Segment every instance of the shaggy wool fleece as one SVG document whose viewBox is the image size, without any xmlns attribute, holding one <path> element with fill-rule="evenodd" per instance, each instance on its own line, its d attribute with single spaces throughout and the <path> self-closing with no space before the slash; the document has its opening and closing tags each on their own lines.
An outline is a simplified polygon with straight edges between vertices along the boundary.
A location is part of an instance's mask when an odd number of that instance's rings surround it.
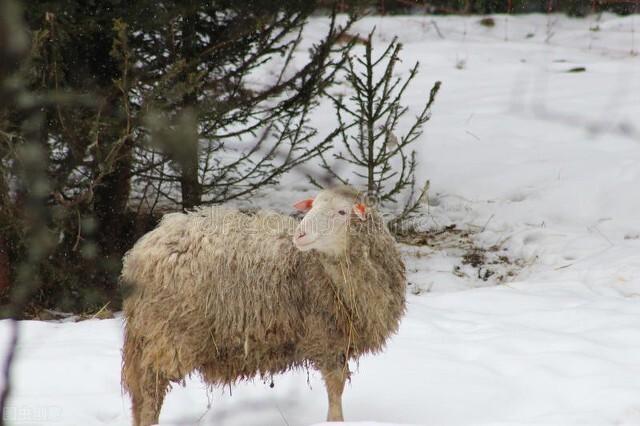
<svg viewBox="0 0 640 426">
<path fill-rule="evenodd" d="M 123 357 L 123 384 L 136 401 L 136 395 L 154 388 L 163 395 L 167 382 L 179 381 L 195 370 L 210 384 L 223 385 L 258 375 L 267 376 L 293 368 L 308 365 L 324 370 L 346 367 L 346 362 L 367 353 L 381 350 L 387 338 L 396 331 L 405 308 L 405 268 L 392 237 L 378 214 L 370 209 L 365 222 L 353 216 L 347 230 L 347 250 L 339 256 L 329 256 L 313 251 L 301 253 L 291 242 L 298 220 L 266 210 L 251 214 L 214 206 L 185 214 L 177 213 L 165 216 L 158 227 L 141 238 L 124 258 L 122 280 L 132 291 L 123 304 L 126 323 Z"/>
</svg>

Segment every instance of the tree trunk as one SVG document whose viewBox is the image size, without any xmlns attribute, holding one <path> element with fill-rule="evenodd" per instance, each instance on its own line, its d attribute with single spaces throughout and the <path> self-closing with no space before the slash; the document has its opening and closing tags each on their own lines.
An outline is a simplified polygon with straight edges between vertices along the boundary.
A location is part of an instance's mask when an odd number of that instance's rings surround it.
<svg viewBox="0 0 640 426">
<path fill-rule="evenodd" d="M 10 264 L 7 244 L 4 238 L 0 236 L 0 295 L 6 295 L 10 287 Z"/>
<path fill-rule="evenodd" d="M 7 240 L 0 235 L 0 296 L 6 295 L 10 287 L 10 264 Z M 9 201 L 8 188 L 5 181 L 4 174 L 0 171 L 0 211 L 6 213 L 9 209 Z M 0 214 L 0 226 L 4 223 L 3 219 L 8 218 L 5 214 Z"/>
<path fill-rule="evenodd" d="M 192 149 L 190 153 L 189 158 L 182 164 L 180 181 L 181 185 L 182 205 L 183 209 L 190 209 L 200 204 L 201 202 L 201 186 L 198 177 L 198 153 L 197 149 Z"/>
<path fill-rule="evenodd" d="M 180 165 L 181 173 L 180 179 L 182 200 L 182 205 L 183 209 L 189 209 L 201 204 L 202 188 L 198 177 L 199 155 L 197 135 L 197 120 L 194 120 L 195 129 L 189 133 L 195 135 L 195 140 L 184 141 L 190 145 L 185 150 L 182 156 Z M 195 59 L 197 47 L 196 40 L 196 35 L 197 11 L 191 6 L 185 13 L 182 25 L 182 47 L 181 51 L 182 59 L 188 64 L 192 64 Z M 182 103 L 183 110 L 191 109 L 196 115 L 197 93 L 195 88 L 187 88 L 187 93 L 183 96 Z M 184 80 L 187 81 L 190 69 L 185 70 Z"/>
<path fill-rule="evenodd" d="M 121 233 L 123 229 L 123 219 L 130 193 L 132 160 L 133 161 L 132 144 L 125 141 L 119 148 L 117 157 L 113 164 L 111 171 L 105 175 L 95 189 L 93 206 L 98 225 L 98 242 L 104 255 L 121 255 L 126 249 L 122 243 Z"/>
</svg>

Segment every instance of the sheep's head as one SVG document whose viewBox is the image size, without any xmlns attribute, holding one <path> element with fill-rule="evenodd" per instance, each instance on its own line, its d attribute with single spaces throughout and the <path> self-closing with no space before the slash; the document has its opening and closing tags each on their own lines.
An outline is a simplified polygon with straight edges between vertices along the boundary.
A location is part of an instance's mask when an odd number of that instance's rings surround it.
<svg viewBox="0 0 640 426">
<path fill-rule="evenodd" d="M 365 221 L 367 217 L 367 207 L 359 199 L 357 191 L 347 186 L 321 191 L 316 197 L 303 200 L 293 204 L 295 208 L 306 213 L 296 230 L 293 239 L 295 246 L 302 251 L 307 251 L 313 249 L 326 254 L 336 255 L 344 252 L 348 243 L 347 233 L 350 225 L 356 221 Z"/>
</svg>

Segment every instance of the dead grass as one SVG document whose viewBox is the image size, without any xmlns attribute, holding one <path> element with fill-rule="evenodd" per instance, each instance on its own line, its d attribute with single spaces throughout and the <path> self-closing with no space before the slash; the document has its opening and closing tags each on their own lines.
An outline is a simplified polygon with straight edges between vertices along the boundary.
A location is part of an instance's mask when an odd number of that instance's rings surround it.
<svg viewBox="0 0 640 426">
<path fill-rule="evenodd" d="M 25 316 L 25 319 L 45 321 L 55 321 L 76 322 L 93 319 L 109 319 L 114 318 L 114 312 L 109 307 L 109 302 L 97 311 L 93 312 L 85 312 L 78 314 L 64 312 L 48 309 L 43 309 Z"/>
<path fill-rule="evenodd" d="M 495 20 L 491 17 L 485 17 L 481 19 L 477 22 L 481 25 L 490 28 L 495 27 Z"/>
<path fill-rule="evenodd" d="M 409 230 L 402 234 L 396 235 L 398 242 L 411 246 L 428 247 L 434 252 L 449 251 L 461 252 L 459 263 L 453 268 L 452 273 L 457 276 L 481 280 L 486 282 L 490 280 L 497 284 L 512 281 L 526 265 L 522 259 L 515 259 L 500 245 L 485 247 L 479 245 L 474 237 L 477 232 L 459 228 L 454 224 L 442 228 L 423 231 Z M 473 275 L 470 275 L 469 267 L 473 270 Z"/>
</svg>

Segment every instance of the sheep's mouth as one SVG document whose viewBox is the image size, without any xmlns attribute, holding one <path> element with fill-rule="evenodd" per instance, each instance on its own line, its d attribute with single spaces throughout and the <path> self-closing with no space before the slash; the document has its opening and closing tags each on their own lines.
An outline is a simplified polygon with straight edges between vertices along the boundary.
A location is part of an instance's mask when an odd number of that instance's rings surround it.
<svg viewBox="0 0 640 426">
<path fill-rule="evenodd" d="M 293 241 L 294 244 L 299 250 L 304 251 L 308 250 L 312 248 L 313 243 L 315 243 L 317 239 L 302 241 L 298 239 Z"/>
</svg>

